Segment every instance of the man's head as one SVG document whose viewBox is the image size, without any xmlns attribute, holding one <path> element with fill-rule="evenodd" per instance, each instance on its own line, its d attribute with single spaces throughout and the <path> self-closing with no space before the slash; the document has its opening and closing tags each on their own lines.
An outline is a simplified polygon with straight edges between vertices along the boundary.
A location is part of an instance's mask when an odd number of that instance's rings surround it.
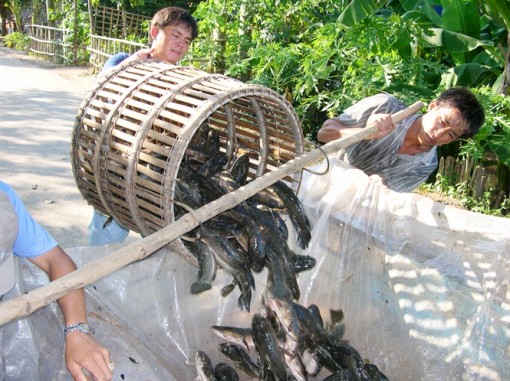
<svg viewBox="0 0 510 381">
<path fill-rule="evenodd" d="M 14 286 L 15 278 L 14 258 L 12 250 L 18 233 L 18 223 L 16 214 L 13 206 L 9 198 L 5 192 L 0 191 L 0 221 L 3 221 L 0 225 L 0 296 L 6 293 Z"/>
<path fill-rule="evenodd" d="M 198 27 L 196 21 L 193 17 L 187 10 L 177 7 L 167 7 L 157 12 L 152 19 L 149 35 L 149 40 L 153 49 L 155 50 L 151 57 L 160 60 L 173 64 L 177 64 L 186 54 L 191 43 L 198 36 Z"/>
<path fill-rule="evenodd" d="M 485 119 L 484 111 L 482 106 L 472 92 L 468 89 L 464 87 L 453 87 L 442 92 L 436 101 L 438 106 L 455 108 L 455 109 L 459 110 L 461 116 L 465 124 L 465 132 L 460 136 L 464 138 L 468 138 L 475 135 L 483 124 Z"/>
<path fill-rule="evenodd" d="M 457 87 L 446 90 L 437 98 L 429 103 L 428 110 L 421 119 L 421 127 L 417 134 L 417 139 L 421 146 L 427 146 L 432 147 L 447 144 L 460 138 L 468 138 L 474 136 L 482 125 L 485 118 L 483 108 L 470 90 L 462 87 Z"/>
</svg>

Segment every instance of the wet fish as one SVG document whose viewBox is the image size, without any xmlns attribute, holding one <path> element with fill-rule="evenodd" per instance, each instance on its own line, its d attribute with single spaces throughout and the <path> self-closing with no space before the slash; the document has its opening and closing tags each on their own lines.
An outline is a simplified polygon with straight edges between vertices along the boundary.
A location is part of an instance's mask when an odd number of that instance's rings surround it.
<svg viewBox="0 0 510 381">
<path fill-rule="evenodd" d="M 212 326 L 211 328 L 214 333 L 219 337 L 230 342 L 244 347 L 248 351 L 255 346 L 254 345 L 251 328 L 243 328 L 227 326 Z"/>
<path fill-rule="evenodd" d="M 228 193 L 228 191 L 221 186 L 217 181 L 213 181 L 212 177 L 205 176 L 199 173 L 195 172 L 190 174 L 188 180 L 192 182 L 200 191 L 204 203 L 209 203 L 215 200 Z"/>
<path fill-rule="evenodd" d="M 214 175 L 214 179 L 219 182 L 220 185 L 225 189 L 230 192 L 232 192 L 239 189 L 241 187 L 240 186 L 233 177 L 228 171 L 222 171 Z"/>
<path fill-rule="evenodd" d="M 203 206 L 203 202 L 201 194 L 199 189 L 186 181 L 181 179 L 177 179 L 175 186 L 174 196 L 175 200 L 181 203 L 188 205 L 192 209 L 197 209 Z"/>
<path fill-rule="evenodd" d="M 296 303 L 293 303 L 293 308 L 295 309 L 297 318 L 299 323 L 299 328 L 300 334 L 299 341 L 301 348 L 309 348 L 314 351 L 319 346 L 327 346 L 330 344 L 327 336 L 321 324 L 317 321 L 315 316 L 306 308 L 300 304 Z"/>
<path fill-rule="evenodd" d="M 251 289 L 255 287 L 255 282 L 252 274 L 249 268 L 249 259 L 247 255 L 246 256 L 239 253 L 233 243 L 222 237 L 212 230 L 202 227 L 202 239 L 209 247 L 213 253 L 218 265 L 234 277 L 237 286 L 239 286 L 241 293 L 238 300 L 239 305 L 243 311 L 249 311 L 252 294 Z"/>
<path fill-rule="evenodd" d="M 255 314 L 252 320 L 252 330 L 253 340 L 261 362 L 261 370 L 269 370 L 277 380 L 286 380 L 287 371 L 285 359 L 282 351 L 278 344 L 278 341 L 276 335 L 268 321 L 260 314 Z"/>
<path fill-rule="evenodd" d="M 268 275 L 268 285 L 266 288 L 263 298 L 263 302 L 268 311 L 268 314 L 273 314 L 277 321 L 281 329 L 285 334 L 285 342 L 283 348 L 284 353 L 293 356 L 297 354 L 299 347 L 300 328 L 297 315 L 293 305 L 292 295 L 284 283 L 276 286 Z M 282 275 L 275 275 L 274 278 L 282 277 Z"/>
<path fill-rule="evenodd" d="M 208 176 L 212 176 L 216 174 L 222 170 L 224 166 L 228 163 L 228 159 L 225 155 L 221 154 L 216 154 L 218 155 L 213 156 L 201 165 L 198 171 L 201 175 Z"/>
<path fill-rule="evenodd" d="M 198 268 L 197 281 L 192 284 L 190 290 L 192 294 L 198 294 L 212 288 L 212 283 L 216 277 L 217 265 L 213 253 L 207 245 L 201 241 L 183 241 L 185 246 L 189 248 L 192 253 L 197 257 L 198 263 Z"/>
<path fill-rule="evenodd" d="M 309 270 L 315 267 L 316 263 L 317 263 L 316 259 L 308 255 L 297 254 L 293 254 L 291 258 L 293 264 L 294 272 L 298 273 Z"/>
<path fill-rule="evenodd" d="M 308 381 L 308 376 L 305 367 L 300 356 L 296 355 L 292 356 L 286 354 L 284 355 L 286 364 L 292 375 L 292 378 L 297 381 Z"/>
<path fill-rule="evenodd" d="M 381 372 L 375 364 L 367 363 L 365 363 L 362 370 L 362 379 L 370 380 L 375 381 L 389 381 L 385 374 Z"/>
<path fill-rule="evenodd" d="M 234 368 L 225 363 L 219 362 L 215 367 L 215 371 L 216 377 L 218 381 L 238 381 L 239 377 L 237 373 Z"/>
<path fill-rule="evenodd" d="M 310 315 L 321 329 L 325 328 L 324 327 L 324 324 L 319 307 L 315 304 L 311 304 L 306 308 Z"/>
<path fill-rule="evenodd" d="M 212 251 L 219 266 L 230 273 L 235 274 L 240 269 L 249 265 L 249 257 L 237 251 L 237 247 L 231 242 L 223 238 L 216 232 L 205 227 L 202 227 L 201 231 L 202 235 L 202 239 L 209 247 Z"/>
<path fill-rule="evenodd" d="M 282 181 L 280 180 L 273 184 L 267 188 L 270 192 L 273 192 L 281 199 L 285 206 L 293 225 L 296 229 L 298 242 L 301 248 L 306 248 L 311 240 L 311 226 L 303 206 L 293 190 Z"/>
<path fill-rule="evenodd" d="M 249 169 L 249 157 L 246 153 L 237 157 L 233 163 L 232 168 L 231 166 L 230 172 L 235 180 L 240 186 L 245 185 L 248 177 Z"/>
<path fill-rule="evenodd" d="M 318 356 L 309 348 L 305 348 L 302 352 L 300 357 L 305 368 L 307 374 L 313 377 L 317 376 L 321 370 L 322 366 L 319 361 Z"/>
<path fill-rule="evenodd" d="M 210 359 L 205 352 L 199 350 L 196 354 L 195 359 L 195 364 L 198 377 L 200 381 L 217 381 L 216 375 Z"/>
<path fill-rule="evenodd" d="M 205 122 L 204 123 L 203 122 L 195 133 L 192 140 L 194 146 L 201 151 L 205 153 L 205 149 L 208 136 L 210 129 L 211 129 L 209 123 Z"/>
<path fill-rule="evenodd" d="M 213 128 L 210 128 L 208 132 L 207 138 L 204 149 L 206 153 L 212 156 L 219 155 L 220 153 L 220 136 L 218 131 Z"/>
<path fill-rule="evenodd" d="M 270 237 L 269 242 L 270 247 L 267 248 L 266 253 L 266 257 L 268 262 L 268 266 L 271 267 L 271 273 L 274 277 L 275 271 L 278 267 L 282 267 L 280 271 L 284 277 L 281 278 L 292 294 L 292 299 L 298 300 L 300 296 L 300 291 L 293 264 L 289 255 L 289 249 L 286 242 L 275 237 Z"/>
<path fill-rule="evenodd" d="M 330 309 L 330 314 L 331 322 L 327 324 L 326 329 L 328 335 L 332 344 L 336 344 L 341 342 L 345 333 L 345 325 L 343 321 L 344 317 L 343 309 Z"/>
<path fill-rule="evenodd" d="M 259 272 L 263 270 L 265 263 L 265 247 L 266 243 L 259 225 L 249 214 L 239 212 L 239 211 L 230 209 L 222 213 L 221 216 L 225 217 L 237 222 L 242 228 L 247 239 L 249 259 L 251 269 L 256 272 Z"/>
<path fill-rule="evenodd" d="M 251 377 L 258 378 L 259 374 L 259 366 L 253 362 L 249 355 L 242 347 L 235 344 L 229 343 L 220 343 L 218 347 L 221 353 L 227 357 L 239 369 L 249 376 Z"/>
<path fill-rule="evenodd" d="M 342 369 L 347 369 L 351 374 L 354 379 L 359 378 L 364 365 L 364 362 L 356 349 L 346 342 L 344 341 L 333 346 L 323 345 L 319 346 L 317 352 L 319 356 L 321 363 L 333 373 Z"/>
</svg>

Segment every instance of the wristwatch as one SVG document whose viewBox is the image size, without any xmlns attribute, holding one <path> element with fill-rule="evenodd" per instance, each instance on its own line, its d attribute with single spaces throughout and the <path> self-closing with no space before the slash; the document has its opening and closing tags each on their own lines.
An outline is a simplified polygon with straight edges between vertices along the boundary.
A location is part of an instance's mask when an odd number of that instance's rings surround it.
<svg viewBox="0 0 510 381">
<path fill-rule="evenodd" d="M 83 333 L 88 334 L 93 334 L 95 333 L 94 329 L 87 324 L 88 323 L 81 322 L 79 323 L 73 324 L 68 326 L 64 328 L 64 334 L 66 335 L 71 332 L 77 330 Z"/>
</svg>

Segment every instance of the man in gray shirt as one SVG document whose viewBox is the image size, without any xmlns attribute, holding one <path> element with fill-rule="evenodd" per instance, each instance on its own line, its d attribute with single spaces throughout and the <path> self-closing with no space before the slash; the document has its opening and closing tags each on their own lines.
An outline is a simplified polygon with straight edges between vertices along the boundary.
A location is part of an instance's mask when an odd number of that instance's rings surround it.
<svg viewBox="0 0 510 381">
<path fill-rule="evenodd" d="M 318 140 L 325 143 L 354 134 L 366 126 L 376 125 L 380 131 L 366 139 L 352 145 L 340 153 L 341 158 L 353 166 L 364 171 L 368 176 L 379 175 L 386 187 L 399 192 L 410 192 L 427 179 L 438 165 L 436 147 L 453 141 L 460 138 L 468 138 L 474 136 L 483 124 L 485 118 L 483 108 L 471 91 L 463 87 L 455 87 L 446 90 L 436 99 L 431 101 L 425 114 L 416 114 L 403 120 L 395 125 L 391 119 L 391 115 L 405 108 L 406 104 L 387 94 L 380 94 L 363 99 L 345 110 L 340 116 L 326 120 L 317 135 Z"/>
</svg>

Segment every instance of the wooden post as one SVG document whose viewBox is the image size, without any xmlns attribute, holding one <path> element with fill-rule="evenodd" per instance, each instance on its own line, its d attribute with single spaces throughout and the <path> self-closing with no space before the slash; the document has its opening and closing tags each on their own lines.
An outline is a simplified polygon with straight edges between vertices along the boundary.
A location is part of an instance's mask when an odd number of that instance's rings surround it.
<svg viewBox="0 0 510 381">
<path fill-rule="evenodd" d="M 284 164 L 275 170 L 255 179 L 234 192 L 229 193 L 198 209 L 185 215 L 175 222 L 148 236 L 139 241 L 124 247 L 105 257 L 89 262 L 73 272 L 53 281 L 30 292 L 0 304 L 0 326 L 14 319 L 26 316 L 68 294 L 80 288 L 84 287 L 129 264 L 147 257 L 157 250 L 211 218 L 235 206 L 276 182 L 297 171 L 301 170 L 306 166 L 317 162 L 326 154 L 331 154 L 347 147 L 361 140 L 378 131 L 377 127 L 369 126 L 359 132 L 347 137 L 330 142 L 321 147 L 293 159 Z M 423 102 L 417 102 L 407 108 L 392 115 L 393 122 L 397 122 L 419 111 L 423 106 Z"/>
</svg>

